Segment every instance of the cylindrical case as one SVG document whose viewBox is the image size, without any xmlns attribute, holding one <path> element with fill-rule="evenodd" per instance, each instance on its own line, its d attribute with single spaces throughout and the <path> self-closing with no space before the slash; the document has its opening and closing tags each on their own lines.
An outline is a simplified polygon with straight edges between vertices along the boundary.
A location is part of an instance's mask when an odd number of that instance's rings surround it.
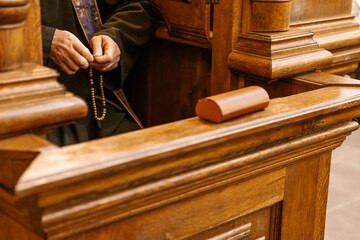
<svg viewBox="0 0 360 240">
<path fill-rule="evenodd" d="M 263 109 L 269 104 L 269 96 L 267 92 L 262 88 L 257 86 L 248 87 L 205 98 L 199 100 L 196 106 L 195 110 L 198 117 L 209 121 L 218 123 L 249 113 Z"/>
</svg>

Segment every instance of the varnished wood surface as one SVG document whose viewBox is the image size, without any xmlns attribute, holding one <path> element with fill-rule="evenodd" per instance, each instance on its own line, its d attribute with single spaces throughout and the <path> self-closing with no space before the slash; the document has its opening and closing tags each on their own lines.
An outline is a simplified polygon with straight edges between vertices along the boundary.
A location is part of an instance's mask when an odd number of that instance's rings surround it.
<svg viewBox="0 0 360 240">
<path fill-rule="evenodd" d="M 43 237 L 39 236 L 32 231 L 28 229 L 24 228 L 25 227 L 14 220 L 14 219 L 8 216 L 2 212 L 0 212 L 0 239 L 4 240 L 9 239 L 9 236 L 16 236 L 17 239 L 38 240 L 44 239 Z"/>
<path fill-rule="evenodd" d="M 28 237 L 52 239 L 152 239 L 197 239 L 202 237 L 220 239 L 236 236 L 253 240 L 301 237 L 307 239 L 322 239 L 323 235 L 330 156 L 331 151 L 340 145 L 347 135 L 360 126 L 351 119 L 360 113 L 360 88 L 353 80 L 320 73 L 306 73 L 326 67 L 336 73 L 345 73 L 353 68 L 358 56 L 357 48 L 358 32 L 349 15 L 348 0 L 339 8 L 334 8 L 340 1 L 332 0 L 322 8 L 315 8 L 316 0 L 291 1 L 301 8 L 288 10 L 289 1 L 248 0 L 214 1 L 212 5 L 200 0 L 153 0 L 168 29 L 160 34 L 167 41 L 159 40 L 152 47 L 143 68 L 148 76 L 138 93 L 145 98 L 145 116 L 149 126 L 191 116 L 197 98 L 210 94 L 226 91 L 249 84 L 253 80 L 269 86 L 275 97 L 300 93 L 296 95 L 273 99 L 265 110 L 219 124 L 214 124 L 193 118 L 130 133 L 58 149 L 31 135 L 5 140 L 2 152 L 9 156 L 0 166 L 13 166 L 18 155 L 26 157 L 23 165 L 14 167 L 9 175 L 2 175 L 2 182 L 11 183 L 0 189 L 1 226 L 10 229 L 4 232 L 9 240 L 32 231 Z M 86 114 L 85 104 L 69 94 L 55 82 L 56 74 L 50 71 L 29 71 L 25 68 L 18 72 L 3 74 L 0 78 L 1 89 L 0 112 L 0 124 L 6 132 L 0 132 L 2 138 L 37 131 L 43 133 L 58 124 L 66 123 Z M 33 19 L 34 34 L 40 31 L 38 10 Z M 29 37 L 37 47 L 33 55 L 40 57 L 38 41 Z M 282 31 L 292 27 L 289 32 L 267 33 L 269 29 Z M 235 53 L 234 62 L 227 62 L 230 53 Z M 241 69 L 242 61 L 247 61 L 247 69 Z M 24 144 L 32 138 L 36 144 Z M 250 32 L 256 28 L 262 33 Z M 250 62 L 246 56 L 255 56 Z M 280 8 L 283 14 L 275 14 Z"/>
<path fill-rule="evenodd" d="M 229 56 L 228 65 L 231 69 L 249 75 L 259 77 L 265 80 L 271 80 L 288 77 L 299 74 L 330 66 L 333 61 L 333 56 L 329 51 L 319 48 L 317 43 L 312 38 L 313 34 L 309 32 L 301 30 L 293 30 L 285 32 L 265 33 L 249 33 L 240 35 L 238 44 Z"/>
<path fill-rule="evenodd" d="M 327 18 L 342 16 L 350 14 L 351 12 L 352 1 L 345 0 L 292 0 L 291 3 L 291 22 L 309 21 Z"/>
<path fill-rule="evenodd" d="M 0 3 L 0 71 L 7 71 L 16 69 L 20 67 L 24 64 L 24 51 L 25 47 L 24 34 L 24 22 L 29 12 L 30 8 L 29 0 L 9 1 L 5 0 L 1 0 Z"/>
<path fill-rule="evenodd" d="M 290 0 L 271 1 L 255 0 L 251 0 L 252 6 L 252 18 L 253 20 L 251 24 L 251 31 L 260 32 L 269 32 L 284 31 L 289 30 L 290 16 Z M 277 13 L 281 12 L 281 14 Z M 271 11 L 268 10 L 271 9 Z"/>
<path fill-rule="evenodd" d="M 282 165 L 301 158 L 339 146 L 347 134 L 359 126 L 355 123 L 334 124 L 350 118 L 358 113 L 359 90 L 355 87 L 329 87 L 301 94 L 272 100 L 268 108 L 260 112 L 218 125 L 204 122 L 195 118 L 119 136 L 64 148 L 43 154 L 35 160 L 20 181 L 16 189 L 20 194 L 42 192 L 39 202 L 40 206 L 48 210 L 43 219 L 46 229 L 54 238 L 88 229 L 128 217 L 135 213 L 142 213 L 202 193 L 218 186 L 210 176 L 219 173 L 224 182 L 231 182 L 251 176 L 256 176 L 256 172 Z M 235 156 L 253 152 L 229 163 L 203 168 L 207 165 L 228 159 L 225 154 L 231 149 L 236 150 Z M 258 150 L 264 144 L 274 144 L 281 139 L 287 139 L 296 136 L 300 138 L 273 149 Z M 259 165 L 261 159 L 274 159 L 269 162 Z M 253 165 L 250 169 L 244 170 L 244 163 Z M 307 148 L 316 142 L 316 151 Z M 302 134 L 311 132 L 315 134 L 301 138 Z M 313 130 L 318 129 L 327 129 L 325 134 Z M 89 198 L 82 194 L 93 193 L 97 193 Z M 152 202 L 155 195 L 159 202 Z M 154 183 L 142 186 L 147 181 Z M 119 195 L 108 194 L 119 191 Z M 98 206 L 99 200 L 105 205 Z M 189 190 L 196 186 L 197 191 Z M 258 134 L 268 131 L 264 136 Z M 211 185 L 204 187 L 205 182 Z M 147 208 L 139 208 L 140 204 Z M 157 138 L 152 138 L 156 132 Z M 93 221 L 94 216 L 99 221 Z M 228 174 L 222 175 L 223 170 Z M 69 221 L 73 223 L 63 225 Z M 164 182 L 158 181 L 167 178 Z M 232 166 L 231 170 L 226 166 Z M 107 219 L 104 223 L 101 219 Z M 280 135 L 279 126 L 282 130 Z M 163 134 L 159 135 L 160 129 Z M 179 132 L 179 128 L 184 130 Z M 222 149 L 227 149 L 224 153 Z M 107 189 L 112 189 L 109 193 Z"/>
<path fill-rule="evenodd" d="M 257 78 L 257 82 L 264 81 L 265 85 L 271 82 L 321 69 L 325 72 L 340 75 L 351 74 L 357 69 L 357 63 L 360 59 L 360 52 L 358 46 L 360 33 L 358 24 L 354 22 L 354 18 L 351 14 L 351 0 L 338 1 L 333 0 L 329 2 L 312 0 L 278 1 L 230 0 L 213 2 L 210 13 L 210 41 L 208 45 L 202 44 L 191 38 L 192 34 L 188 31 L 184 31 L 179 35 L 172 35 L 170 26 L 165 30 L 163 25 L 156 36 L 168 41 L 181 42 L 186 46 L 190 45 L 202 48 L 212 48 L 211 64 L 207 67 L 210 74 L 202 72 L 195 72 L 199 79 L 207 79 L 207 82 L 198 82 L 208 95 L 214 95 L 249 85 L 245 78 Z M 150 88 L 150 93 L 145 101 L 137 101 L 139 115 L 143 115 L 147 126 L 151 126 L 192 116 L 191 114 L 178 112 L 176 108 L 161 107 L 161 103 L 168 102 L 168 98 L 156 93 L 153 89 L 157 89 L 162 86 L 148 84 L 146 88 Z M 204 13 L 198 9 L 198 2 L 182 1 L 162 1 L 156 0 L 152 2 L 157 8 L 161 7 L 161 16 L 167 20 L 167 12 L 177 15 L 180 26 L 187 27 L 189 23 L 181 21 L 186 14 L 184 9 L 192 8 L 191 23 L 195 24 L 201 22 L 204 17 Z M 174 77 L 172 73 L 176 70 L 176 63 L 170 64 L 168 73 L 162 66 L 152 65 L 151 60 L 145 63 L 153 66 L 143 78 L 150 74 L 156 75 L 159 71 L 164 72 L 151 82 L 166 82 Z M 208 59 L 191 63 L 196 68 L 202 67 Z M 173 55 L 177 51 L 170 48 L 170 44 L 164 45 L 163 49 Z M 197 86 L 185 85 L 189 92 L 197 91 Z M 283 85 L 279 84 L 278 96 L 286 96 L 288 93 L 280 93 Z M 184 104 L 188 106 L 186 98 L 181 98 L 179 105 Z M 194 52 L 196 59 L 200 59 L 200 51 Z M 186 56 L 178 55 L 179 60 L 188 58 Z M 152 52 L 149 59 L 153 59 L 155 54 Z M 159 117 L 170 120 L 158 121 Z M 301 88 L 297 88 L 295 92 L 301 92 Z M 165 115 L 161 109 L 167 109 Z M 132 87 L 134 93 L 137 87 Z M 179 9 L 174 9 L 175 4 Z M 145 106 L 141 102 L 149 104 Z M 178 12 L 181 8 L 183 13 Z"/>
<path fill-rule="evenodd" d="M 21 178 L 16 188 L 20 195 L 39 194 L 39 207 L 45 210 L 42 221 L 50 240 L 74 235 L 81 239 L 94 235 L 112 236 L 106 229 L 119 233 L 120 229 L 129 229 L 121 233 L 132 239 L 140 239 L 156 234 L 162 235 L 168 233 L 175 238 L 196 235 L 210 227 L 214 227 L 233 218 L 229 216 L 217 223 L 210 223 L 211 217 L 204 221 L 205 226 L 194 231 L 192 227 L 186 227 L 183 234 L 170 229 L 179 222 L 185 224 L 181 214 L 173 212 L 177 209 L 183 209 L 183 213 L 187 216 L 185 209 L 194 209 L 200 203 L 195 200 L 206 196 L 210 199 L 218 199 L 227 206 L 232 202 L 224 202 L 228 197 L 216 193 L 236 190 L 237 183 L 250 184 L 251 179 L 261 178 L 265 172 L 274 172 L 278 169 L 285 170 L 289 178 L 297 179 L 288 167 L 300 170 L 295 166 L 299 162 L 303 162 L 304 166 L 309 166 L 309 158 L 317 162 L 318 156 L 327 156 L 328 152 L 339 146 L 350 132 L 358 128 L 358 124 L 347 120 L 357 115 L 359 111 L 360 92 L 358 87 L 339 87 L 333 86 L 283 98 L 273 99 L 265 110 L 220 124 L 211 124 L 195 118 L 109 138 L 67 147 L 41 154 L 32 164 Z M 323 205 L 326 194 L 326 179 L 317 174 L 317 170 L 326 172 L 326 168 L 314 167 L 314 173 L 307 172 L 309 181 L 315 176 L 319 178 L 311 188 L 316 188 L 319 193 L 319 200 L 307 202 L 320 214 L 318 219 L 312 218 L 316 227 L 312 234 L 320 237 L 323 233 Z M 145 223 L 146 216 L 160 217 L 164 209 L 173 209 L 164 216 L 178 216 L 169 226 L 155 229 L 150 222 Z M 283 200 L 300 197 L 292 194 L 280 196 L 276 201 L 263 205 L 259 205 L 251 211 L 235 214 L 240 217 L 264 207 L 273 207 Z M 308 214 L 301 212 L 298 218 L 293 212 L 293 208 L 298 209 L 295 205 L 284 202 L 283 218 L 289 214 L 294 216 L 287 221 L 300 221 Z M 302 231 L 301 226 L 297 230 L 285 222 L 281 231 Z M 193 207 L 186 208 L 185 202 L 194 203 Z M 318 199 L 313 193 L 311 199 Z M 291 187 L 284 192 L 292 192 Z M 165 224 L 166 219 L 158 219 Z M 256 196 L 262 191 L 258 188 Z M 144 234 L 135 236 L 135 232 Z M 274 224 L 279 220 L 271 220 Z M 94 230 L 102 226 L 102 230 Z M 156 133 L 158 138 L 152 138 Z M 256 198 L 251 198 L 254 204 Z M 136 221 L 139 225 L 133 225 Z"/>
<path fill-rule="evenodd" d="M 207 136 L 209 144 L 212 138 L 217 138 L 222 135 L 225 140 L 230 135 L 237 133 L 244 136 L 288 124 L 293 123 L 309 118 L 315 118 L 326 112 L 329 113 L 346 109 L 356 108 L 352 112 L 356 117 L 357 98 L 360 94 L 359 89 L 348 87 L 330 87 L 326 88 L 278 99 L 271 100 L 269 106 L 263 111 L 255 113 L 219 125 L 200 121 L 197 117 L 162 126 L 147 129 L 143 131 L 130 133 L 90 142 L 63 148 L 57 151 L 48 153 L 45 157 L 40 157 L 28 170 L 22 178 L 17 188 L 19 192 L 35 189 L 49 185 L 51 181 L 55 183 L 66 179 L 78 178 L 84 174 L 89 173 L 96 169 L 95 164 L 107 168 L 117 165 L 121 168 L 128 166 L 134 166 L 133 156 L 140 159 L 150 155 L 160 154 L 171 149 L 180 149 L 185 150 L 187 145 L 191 144 Z M 342 119 L 340 114 L 337 119 L 329 119 L 321 124 L 329 124 L 333 121 Z M 161 135 L 157 133 L 159 129 L 166 134 Z M 105 161 L 108 157 L 114 160 L 109 162 Z M 51 166 L 41 161 L 50 162 Z M 88 153 L 85 148 L 93 150 Z M 142 160 L 136 164 L 143 164 Z M 78 169 L 74 173 L 71 169 Z M 152 138 L 155 134 L 158 138 Z M 180 127 L 182 131 L 178 131 Z"/>
<path fill-rule="evenodd" d="M 232 231 L 237 228 L 252 222 L 249 233 L 251 239 L 255 239 L 256 237 L 269 236 L 270 222 L 270 211 L 269 206 L 281 200 L 284 189 L 284 178 L 285 172 L 283 169 L 245 182 L 234 184 L 218 191 L 213 191 L 172 205 L 166 206 L 158 211 L 151 211 L 146 213 L 140 217 L 135 216 L 124 221 L 119 224 L 112 224 L 99 231 L 91 231 L 77 235 L 68 239 L 87 239 L 91 237 L 109 239 L 113 239 L 120 235 L 122 239 L 162 239 L 166 236 L 170 239 L 185 239 L 189 240 L 194 239 L 230 239 L 221 237 L 227 228 Z M 265 209 L 252 215 L 248 213 L 257 212 L 258 209 Z M 214 201 L 209 201 L 209 199 L 214 199 Z M 122 231 L 126 229 L 131 231 Z"/>
<path fill-rule="evenodd" d="M 52 150 L 56 148 L 56 146 L 39 137 L 30 134 L 6 139 L 0 141 L 1 148 L 0 149 L 0 154 L 1 158 L 0 163 L 0 172 L 2 173 L 0 176 L 0 185 L 9 189 L 13 189 L 19 178 L 35 157 L 41 152 Z"/>
<path fill-rule="evenodd" d="M 244 88 L 213 96 L 202 99 L 199 100 L 196 106 L 196 113 L 199 118 L 213 122 L 221 122 L 238 117 L 243 115 L 261 110 L 268 106 L 269 101 L 269 97 L 267 92 L 263 88 L 256 86 L 252 86 L 250 87 Z"/>
<path fill-rule="evenodd" d="M 213 28 L 212 56 L 211 65 L 211 84 L 210 95 L 220 94 L 232 90 L 237 89 L 237 76 L 227 68 L 227 59 L 237 41 L 241 28 L 240 19 L 242 12 L 243 2 L 239 0 L 229 0 L 227 1 L 223 1 L 219 4 L 214 5 Z"/>
<path fill-rule="evenodd" d="M 195 116 L 195 105 L 200 98 L 210 95 L 211 59 L 211 50 L 189 46 L 179 43 L 169 42 L 164 40 L 154 39 L 150 43 L 127 80 L 125 84 L 125 90 L 128 99 L 132 107 L 146 127 L 167 123 Z"/>
<path fill-rule="evenodd" d="M 204 1 L 200 0 L 190 0 L 192 1 L 184 0 L 152 0 L 151 2 L 156 9 L 160 13 L 164 20 L 168 28 L 170 36 L 176 36 L 176 37 L 194 41 L 194 42 L 205 43 L 205 44 L 210 42 L 210 22 L 211 6 Z M 192 21 L 187 21 L 192 18 Z"/>
<path fill-rule="evenodd" d="M 30 6 L 30 10 L 28 15 L 26 19 L 26 28 L 24 28 L 24 46 L 31 46 L 24 49 L 25 50 L 23 54 L 25 58 L 25 63 L 33 63 L 37 64 L 42 65 L 43 60 L 42 55 L 42 49 L 41 28 L 40 5 L 40 0 L 29 0 Z"/>
<path fill-rule="evenodd" d="M 292 166 L 287 169 L 287 181 L 288 187 L 286 188 L 283 206 L 282 226 L 281 235 L 282 239 L 294 239 L 294 237 L 301 239 L 308 239 L 319 240 L 323 239 L 324 234 L 326 206 L 330 169 L 331 152 L 326 152 L 318 158 L 311 158 L 304 162 Z M 309 214 L 315 216 L 314 218 L 309 218 Z M 303 195 L 305 191 L 307 195 Z"/>
<path fill-rule="evenodd" d="M 360 59 L 358 46 L 360 39 L 360 33 L 359 24 L 355 22 L 354 17 L 351 13 L 352 0 L 346 0 L 315 1 L 311 0 L 296 0 L 291 2 L 291 28 L 304 29 L 314 32 L 314 40 L 318 43 L 320 47 L 330 51 L 334 57 L 333 65 L 325 69 L 326 72 L 342 75 L 354 73 L 356 69 L 355 65 Z"/>
<path fill-rule="evenodd" d="M 56 81 L 57 74 L 55 70 L 49 69 L 42 66 L 32 64 L 28 64 L 21 69 L 9 72 L 4 72 L 0 73 L 0 123 L 2 127 L 0 129 L 0 136 L 8 136 L 12 134 L 16 134 L 30 132 L 30 130 L 38 131 L 55 125 L 68 123 L 87 115 L 87 104 L 81 99 L 68 92 L 65 92 L 65 87 Z"/>
</svg>

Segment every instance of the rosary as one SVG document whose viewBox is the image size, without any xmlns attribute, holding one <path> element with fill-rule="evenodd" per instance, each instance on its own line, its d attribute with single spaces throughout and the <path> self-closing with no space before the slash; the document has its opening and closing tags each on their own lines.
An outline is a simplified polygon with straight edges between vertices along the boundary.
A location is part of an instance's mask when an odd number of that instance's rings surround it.
<svg viewBox="0 0 360 240">
<path fill-rule="evenodd" d="M 106 114 L 106 101 L 104 91 L 103 79 L 103 75 L 104 74 L 100 73 L 99 82 L 101 97 L 102 102 L 103 110 L 101 117 L 98 117 L 97 109 L 96 105 L 95 94 L 94 82 L 93 77 L 93 69 L 91 66 L 89 69 L 90 82 L 91 90 L 92 105 L 93 105 L 94 116 L 96 120 L 101 121 L 105 118 Z M 94 57 L 96 57 L 95 55 Z"/>
</svg>

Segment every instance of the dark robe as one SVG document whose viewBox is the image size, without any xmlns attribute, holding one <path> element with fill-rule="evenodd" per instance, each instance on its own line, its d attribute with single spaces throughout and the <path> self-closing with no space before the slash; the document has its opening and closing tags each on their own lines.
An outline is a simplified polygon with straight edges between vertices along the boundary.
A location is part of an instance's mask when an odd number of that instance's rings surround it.
<svg viewBox="0 0 360 240">
<path fill-rule="evenodd" d="M 106 118 L 102 121 L 96 121 L 93 115 L 93 111 L 91 101 L 89 77 L 88 69 L 80 70 L 75 75 L 66 75 L 49 57 L 50 50 L 53 36 L 56 29 L 69 31 L 79 38 L 82 43 L 91 50 L 82 29 L 72 5 L 71 0 L 41 0 L 42 35 L 43 43 L 43 57 L 44 65 L 58 70 L 60 74 L 59 81 L 66 86 L 67 90 L 83 98 L 88 104 L 89 108 L 89 112 L 87 117 L 73 124 L 55 129 L 53 133 L 48 134 L 47 138 L 56 144 L 62 146 L 113 135 L 133 130 L 140 128 L 139 127 L 117 99 L 117 97 L 113 94 L 113 90 L 119 90 L 122 86 L 126 78 L 142 48 L 147 42 L 153 33 L 156 23 L 154 19 L 148 1 L 124 0 L 98 0 L 97 2 L 103 24 L 94 35 L 106 35 L 112 38 L 116 42 L 120 49 L 121 53 L 119 67 L 114 70 L 103 73 L 104 77 L 105 94 L 107 101 L 107 111 Z M 102 111 L 101 100 L 97 102 L 98 115 L 101 116 Z M 99 75 L 95 73 L 94 81 Z M 98 82 L 94 84 L 98 87 Z M 100 89 L 96 89 L 97 94 Z"/>
</svg>

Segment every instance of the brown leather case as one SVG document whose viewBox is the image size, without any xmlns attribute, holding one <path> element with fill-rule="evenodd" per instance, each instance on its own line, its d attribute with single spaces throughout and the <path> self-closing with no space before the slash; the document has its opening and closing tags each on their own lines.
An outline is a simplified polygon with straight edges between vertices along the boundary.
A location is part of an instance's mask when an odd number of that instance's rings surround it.
<svg viewBox="0 0 360 240">
<path fill-rule="evenodd" d="M 196 113 L 199 118 L 218 123 L 227 120 L 249 113 L 263 109 L 268 106 L 269 102 L 269 96 L 267 92 L 262 88 L 257 86 L 248 87 L 205 98 L 199 100 L 197 104 L 195 109 Z"/>
</svg>

